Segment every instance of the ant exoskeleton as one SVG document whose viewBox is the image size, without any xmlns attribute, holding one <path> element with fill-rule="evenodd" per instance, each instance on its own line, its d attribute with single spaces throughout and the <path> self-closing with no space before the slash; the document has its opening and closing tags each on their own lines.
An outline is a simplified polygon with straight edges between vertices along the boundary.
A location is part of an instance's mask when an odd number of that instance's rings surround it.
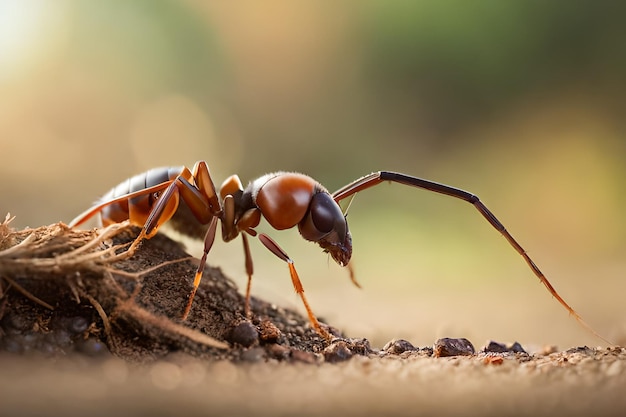
<svg viewBox="0 0 626 417">
<path fill-rule="evenodd" d="M 534 273 L 553 296 L 585 327 L 597 335 L 561 297 L 526 252 L 478 197 L 460 189 L 400 173 L 381 171 L 367 175 L 343 187 L 331 194 L 319 183 L 310 177 L 299 173 L 278 172 L 265 175 L 253 181 L 244 189 L 238 175 L 233 175 L 224 181 L 218 195 L 206 162 L 198 161 L 191 172 L 187 167 L 166 167 L 153 169 L 124 181 L 104 195 L 100 202 L 78 216 L 70 223 L 71 227 L 80 225 L 99 212 L 104 225 L 125 221 L 143 227 L 129 248 L 132 252 L 142 240 L 154 236 L 160 227 L 175 216 L 192 236 L 193 220 L 203 226 L 208 225 L 204 239 L 204 250 L 182 318 L 186 319 L 191 309 L 194 297 L 201 279 L 207 256 L 213 244 L 219 219 L 222 225 L 222 238 L 227 243 L 241 234 L 244 248 L 245 266 L 248 277 L 244 309 L 246 316 L 250 318 L 250 293 L 253 265 L 247 235 L 258 237 L 262 244 L 287 264 L 295 291 L 301 298 L 312 326 L 324 339 L 331 339 L 330 335 L 320 324 L 309 305 L 293 261 L 283 249 L 267 235 L 255 231 L 263 216 L 274 229 L 281 230 L 296 227 L 304 239 L 317 243 L 341 266 L 348 266 L 352 252 L 352 242 L 345 215 L 337 202 L 385 181 L 398 183 L 443 194 L 463 200 L 473 205 L 494 228 L 499 231 L 524 259 Z"/>
</svg>

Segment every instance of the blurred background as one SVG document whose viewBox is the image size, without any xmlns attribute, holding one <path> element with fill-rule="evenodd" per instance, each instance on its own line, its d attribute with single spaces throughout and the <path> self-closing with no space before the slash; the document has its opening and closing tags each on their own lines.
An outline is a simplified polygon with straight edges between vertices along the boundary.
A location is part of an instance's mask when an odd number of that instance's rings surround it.
<svg viewBox="0 0 626 417">
<path fill-rule="evenodd" d="M 192 165 L 201 158 L 208 162 L 217 185 L 236 172 L 245 183 L 269 171 L 296 170 L 313 176 L 332 191 L 373 170 L 393 170 L 449 184 L 476 193 L 526 249 L 561 294 L 601 335 L 626 345 L 624 290 L 626 151 L 626 32 L 623 25 L 624 5 L 619 2 L 466 1 L 258 2 L 216 2 L 163 0 L 91 1 L 0 0 L 0 215 L 16 215 L 13 225 L 20 228 L 69 221 L 108 189 L 131 175 L 162 165 Z M 355 197 L 349 216 L 354 243 L 354 266 L 363 290 L 353 288 L 346 272 L 294 230 L 277 232 L 264 225 L 259 228 L 274 237 L 296 262 L 312 307 L 319 316 L 355 337 L 368 337 L 377 348 L 392 338 L 405 338 L 422 347 L 441 337 L 467 337 L 479 346 L 489 339 L 563 347 L 605 344 L 580 327 L 541 285 L 516 252 L 470 205 L 453 199 L 398 185 L 381 185 Z M 284 265 L 256 243 L 253 294 L 302 311 Z M 208 262 L 223 267 L 243 289 L 245 282 L 241 245 L 218 242 Z M 187 248 L 197 255 L 202 245 L 188 241 Z"/>
</svg>

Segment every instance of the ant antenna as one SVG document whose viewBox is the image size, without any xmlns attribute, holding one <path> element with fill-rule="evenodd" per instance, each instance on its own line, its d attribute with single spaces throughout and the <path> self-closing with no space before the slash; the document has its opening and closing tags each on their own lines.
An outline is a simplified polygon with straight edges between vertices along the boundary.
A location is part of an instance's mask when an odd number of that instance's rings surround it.
<svg viewBox="0 0 626 417">
<path fill-rule="evenodd" d="M 345 209 L 346 210 L 343 210 L 344 217 L 347 218 L 348 212 L 353 202 L 354 198 L 356 195 L 356 193 L 348 197 L 348 203 Z"/>
</svg>

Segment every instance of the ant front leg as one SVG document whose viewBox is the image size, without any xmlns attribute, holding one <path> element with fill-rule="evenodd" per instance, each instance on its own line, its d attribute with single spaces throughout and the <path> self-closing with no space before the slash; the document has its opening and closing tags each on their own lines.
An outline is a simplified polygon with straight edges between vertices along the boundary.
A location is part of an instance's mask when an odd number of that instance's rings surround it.
<svg viewBox="0 0 626 417">
<path fill-rule="evenodd" d="M 438 193 L 460 199 L 473 205 L 490 224 L 504 236 L 509 243 L 522 257 L 539 280 L 567 311 L 584 327 L 600 338 L 606 341 L 585 322 L 582 318 L 557 292 L 539 268 L 522 247 L 488 208 L 481 202 L 477 196 L 461 189 L 396 172 L 380 171 L 365 176 L 341 188 L 331 195 L 336 202 L 386 181 L 393 182 Z"/>
<path fill-rule="evenodd" d="M 546 287 L 553 296 L 572 314 L 578 317 L 574 310 L 560 297 L 534 262 L 527 253 L 489 209 L 481 202 L 477 196 L 463 190 L 442 184 L 399 173 L 386 171 L 380 171 L 365 176 L 347 185 L 333 193 L 334 200 L 338 202 L 343 199 L 386 181 L 394 182 L 454 197 L 470 203 L 474 206 L 489 223 L 505 237 L 510 244 L 524 259 L 534 273 Z"/>
<path fill-rule="evenodd" d="M 332 340 L 330 333 L 323 328 L 314 314 L 304 294 L 304 290 L 296 270 L 293 260 L 291 260 L 285 251 L 273 240 L 268 236 L 262 233 L 258 235 L 258 237 L 265 247 L 269 249 L 276 256 L 287 263 L 289 268 L 290 274 L 295 291 L 300 296 L 308 315 L 311 324 L 318 334 L 328 341 Z"/>
</svg>

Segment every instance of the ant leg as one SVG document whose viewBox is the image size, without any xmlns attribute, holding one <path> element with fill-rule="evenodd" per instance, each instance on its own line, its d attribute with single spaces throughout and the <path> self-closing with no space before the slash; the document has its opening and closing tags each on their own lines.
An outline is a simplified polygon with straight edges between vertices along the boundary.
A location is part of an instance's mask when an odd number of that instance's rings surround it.
<svg viewBox="0 0 626 417">
<path fill-rule="evenodd" d="M 557 292 L 542 272 L 522 247 L 488 208 L 481 202 L 477 196 L 461 189 L 396 172 L 384 171 L 378 171 L 358 179 L 334 192 L 332 196 L 336 202 L 386 181 L 393 182 L 446 195 L 463 200 L 473 205 L 490 224 L 504 236 L 509 243 L 523 258 L 533 272 L 550 293 L 580 324 L 602 340 L 609 342 L 596 333 L 582 318 Z"/>
<path fill-rule="evenodd" d="M 144 236 L 149 238 L 155 234 L 158 228 L 172 217 L 178 208 L 179 199 L 183 200 L 200 223 L 205 224 L 209 222 L 213 217 L 221 215 L 221 208 L 218 200 L 216 196 L 214 186 L 205 163 L 202 164 L 198 163 L 194 168 L 193 176 L 198 175 L 197 186 L 189 182 L 186 177 L 191 175 L 186 168 L 178 175 L 159 197 L 148 217 L 144 225 L 142 232 Z M 128 204 L 132 206 L 132 199 Z"/>
<path fill-rule="evenodd" d="M 205 205 L 213 215 L 217 215 L 221 210 L 214 183 L 211 177 L 208 166 L 205 161 L 198 161 L 193 168 L 193 178 L 195 183 L 195 187 L 191 186 L 194 191 L 197 189 L 204 198 L 202 199 L 207 202 Z"/>
<path fill-rule="evenodd" d="M 132 199 L 132 198 L 149 194 L 160 192 L 170 186 L 173 180 L 158 184 L 158 185 L 143 189 L 137 191 L 122 195 L 112 199 L 100 202 L 86 210 L 77 216 L 69 223 L 69 227 L 76 227 L 84 223 L 97 214 L 101 212 L 104 208 L 113 204 Z"/>
<path fill-rule="evenodd" d="M 359 282 L 357 281 L 355 271 L 353 266 L 352 261 L 346 265 L 349 273 L 349 277 L 351 281 L 356 287 L 360 289 L 362 288 Z"/>
<path fill-rule="evenodd" d="M 160 196 L 147 218 L 140 232 L 131 245 L 129 250 L 134 251 L 141 241 L 145 238 L 151 238 L 158 231 L 159 227 L 170 219 L 178 207 L 179 201 L 179 195 L 176 181 L 173 181 Z M 134 222 L 132 216 L 130 219 L 131 223 Z M 132 204 L 129 200 L 129 205 Z"/>
<path fill-rule="evenodd" d="M 268 236 L 262 233 L 258 235 L 259 240 L 275 255 L 287 263 L 289 268 L 290 274 L 295 291 L 300 296 L 308 315 L 311 324 L 316 331 L 320 335 L 325 339 L 331 341 L 332 337 L 329 332 L 323 329 L 310 307 L 304 294 L 304 290 L 296 270 L 293 262 L 280 246 Z"/>
<path fill-rule="evenodd" d="M 253 263 L 248 241 L 247 235 L 243 232 L 241 235 L 243 243 L 245 259 L 245 267 L 248 278 L 246 289 L 245 298 L 245 305 L 244 310 L 246 318 L 250 319 L 251 317 L 250 299 L 251 295 L 251 284 L 253 272 Z"/>
<path fill-rule="evenodd" d="M 218 217 L 212 217 L 210 224 L 205 236 L 203 256 L 201 257 L 199 265 L 194 277 L 193 288 L 189 296 L 188 301 L 181 320 L 186 320 L 190 312 L 193 301 L 201 280 L 206 261 L 207 256 L 214 242 L 217 226 Z"/>
<path fill-rule="evenodd" d="M 338 190 L 332 195 L 335 201 L 339 201 L 357 193 L 386 181 L 394 182 L 446 195 L 460 199 L 473 205 L 490 224 L 504 236 L 512 247 L 521 255 L 533 272 L 540 280 L 548 290 L 577 320 L 581 321 L 580 317 L 558 294 L 542 272 L 532 260 L 527 253 L 489 209 L 481 202 L 477 196 L 463 190 L 442 184 L 395 172 L 381 171 L 365 176 L 345 186 Z"/>
<path fill-rule="evenodd" d="M 167 187 L 158 198 L 152 209 L 147 217 L 140 233 L 131 245 L 130 249 L 134 250 L 141 241 L 145 238 L 150 238 L 155 235 L 159 228 L 171 218 L 178 208 L 180 198 L 184 200 L 198 220 L 206 223 L 211 219 L 213 215 L 209 210 L 208 204 L 205 198 L 198 189 L 183 176 L 184 172 L 174 179 Z M 129 215 L 131 223 L 141 223 L 135 216 L 141 216 L 141 211 L 132 209 L 133 201 L 129 198 Z M 145 195 L 146 191 L 142 191 L 145 193 L 134 198 L 137 198 Z"/>
</svg>

